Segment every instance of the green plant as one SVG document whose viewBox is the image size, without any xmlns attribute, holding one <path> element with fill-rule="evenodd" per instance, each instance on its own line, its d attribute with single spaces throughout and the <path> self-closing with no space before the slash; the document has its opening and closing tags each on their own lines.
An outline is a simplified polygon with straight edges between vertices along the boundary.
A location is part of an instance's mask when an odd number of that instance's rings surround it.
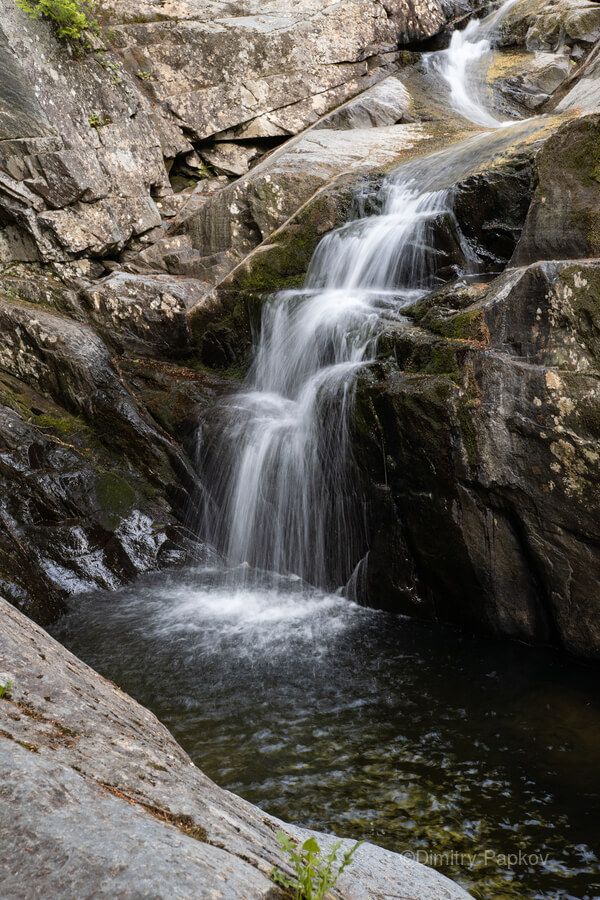
<svg viewBox="0 0 600 900">
<path fill-rule="evenodd" d="M 123 83 L 122 71 L 119 65 L 104 59 L 99 60 L 99 65 L 111 75 L 111 83 L 115 84 L 119 84 Z"/>
<path fill-rule="evenodd" d="M 90 126 L 97 129 L 106 125 L 111 124 L 110 118 L 102 119 L 98 113 L 92 113 L 88 119 Z"/>
<path fill-rule="evenodd" d="M 151 80 L 152 77 L 150 71 L 146 70 L 138 70 L 137 74 L 139 78 L 147 81 Z"/>
<path fill-rule="evenodd" d="M 333 872 L 333 866 L 336 862 L 337 853 L 342 844 L 341 840 L 335 843 L 328 854 L 321 856 L 321 850 L 315 838 L 311 837 L 300 846 L 298 842 L 282 831 L 278 831 L 276 837 L 283 851 L 287 854 L 296 874 L 294 878 L 290 878 L 275 867 L 270 872 L 271 879 L 294 893 L 294 900 L 323 900 L 327 892 L 335 883 L 346 867 L 350 864 L 355 853 L 362 842 L 358 842 L 349 850 L 345 852 L 337 872 Z"/>
<path fill-rule="evenodd" d="M 85 31 L 92 32 L 99 34 L 100 30 L 97 21 L 93 18 L 95 9 L 94 0 L 16 0 L 18 6 L 32 18 L 38 18 L 44 16 L 52 20 L 56 26 L 58 37 L 66 40 L 75 45 L 85 43 Z"/>
<path fill-rule="evenodd" d="M 9 679 L 3 684 L 0 683 L 0 698 L 9 698 L 12 687 L 12 681 Z"/>
</svg>

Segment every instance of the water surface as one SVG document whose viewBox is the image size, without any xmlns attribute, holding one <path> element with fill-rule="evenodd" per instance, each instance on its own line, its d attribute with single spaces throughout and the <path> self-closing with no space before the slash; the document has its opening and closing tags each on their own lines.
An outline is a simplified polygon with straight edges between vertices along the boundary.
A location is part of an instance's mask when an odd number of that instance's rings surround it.
<svg viewBox="0 0 600 900">
<path fill-rule="evenodd" d="M 597 673 L 534 649 L 465 636 L 448 629 L 356 606 L 343 598 L 305 587 L 298 579 L 270 578 L 252 586 L 231 587 L 231 572 L 204 570 L 147 578 L 128 589 L 76 598 L 70 615 L 60 623 L 58 636 L 77 654 L 153 710 L 169 728 L 199 766 L 216 781 L 283 819 L 356 838 L 366 838 L 398 852 L 412 852 L 457 880 L 481 900 L 516 898 L 523 900 L 592 900 L 599 897 L 600 703 L 595 689 Z M 521 862 L 509 867 L 503 857 L 521 851 Z"/>
</svg>

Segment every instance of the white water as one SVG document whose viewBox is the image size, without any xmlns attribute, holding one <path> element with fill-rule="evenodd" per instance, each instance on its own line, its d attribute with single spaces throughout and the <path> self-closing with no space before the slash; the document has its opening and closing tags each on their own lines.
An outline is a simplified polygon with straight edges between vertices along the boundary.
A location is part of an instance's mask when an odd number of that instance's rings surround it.
<svg viewBox="0 0 600 900">
<path fill-rule="evenodd" d="M 491 113 L 486 106 L 484 94 L 486 86 L 484 73 L 491 60 L 492 39 L 497 26 L 519 0 L 507 0 L 499 9 L 484 19 L 472 19 L 464 30 L 453 32 L 448 50 L 430 54 L 425 60 L 426 68 L 441 79 L 448 87 L 451 106 L 468 121 L 485 128 L 496 128 L 509 126 L 513 122 L 500 119 Z"/>
<path fill-rule="evenodd" d="M 399 315 L 406 306 L 460 269 L 469 270 L 476 258 L 455 228 L 458 244 L 448 258 L 434 249 L 433 231 L 443 218 L 452 217 L 451 171 L 482 142 L 477 137 L 451 149 L 403 166 L 383 182 L 377 200 L 381 214 L 353 221 L 324 237 L 314 254 L 303 290 L 281 292 L 265 303 L 254 362 L 244 391 L 227 401 L 213 444 L 205 449 L 208 482 L 213 485 L 212 505 L 206 512 L 206 533 L 243 577 L 255 569 L 293 575 L 329 590 L 345 585 L 367 548 L 361 498 L 350 447 L 349 422 L 354 396 L 357 371 L 374 359 L 382 318 Z M 448 50 L 431 55 L 429 65 L 449 84 L 451 104 L 461 115 L 490 129 L 504 125 L 487 111 L 472 89 L 471 66 L 489 52 L 489 19 L 497 21 L 498 13 L 482 22 L 472 22 L 462 34 L 455 33 Z"/>
</svg>

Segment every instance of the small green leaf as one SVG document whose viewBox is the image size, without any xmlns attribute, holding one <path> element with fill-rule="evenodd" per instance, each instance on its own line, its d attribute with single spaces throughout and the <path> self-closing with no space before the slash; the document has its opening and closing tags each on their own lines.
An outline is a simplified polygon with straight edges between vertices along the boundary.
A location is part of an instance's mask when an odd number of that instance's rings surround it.
<svg viewBox="0 0 600 900">
<path fill-rule="evenodd" d="M 325 900 L 329 888 L 333 887 L 342 871 L 350 864 L 353 855 L 362 842 L 357 843 L 349 850 L 345 852 L 337 872 L 332 872 L 332 866 L 337 860 L 337 853 L 344 841 L 337 841 L 331 847 L 327 856 L 323 858 L 319 856 L 320 848 L 316 839 L 312 835 L 299 847 L 297 840 L 279 830 L 275 836 L 283 851 L 287 853 L 291 867 L 295 870 L 295 878 L 290 879 L 274 866 L 269 876 L 277 883 L 294 891 L 294 900 Z"/>
<path fill-rule="evenodd" d="M 314 853 L 318 854 L 320 851 L 319 845 L 314 837 L 310 837 L 302 846 L 302 849 L 310 853 Z"/>
</svg>

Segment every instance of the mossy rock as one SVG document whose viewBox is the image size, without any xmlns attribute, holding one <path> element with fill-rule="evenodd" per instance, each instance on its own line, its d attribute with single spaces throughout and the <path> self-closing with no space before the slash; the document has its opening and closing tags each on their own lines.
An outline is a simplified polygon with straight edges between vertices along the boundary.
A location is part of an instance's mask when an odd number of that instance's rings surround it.
<svg viewBox="0 0 600 900">
<path fill-rule="evenodd" d="M 95 480 L 95 492 L 99 510 L 98 519 L 101 525 L 109 531 L 114 531 L 122 520 L 129 514 L 136 500 L 136 493 L 132 486 L 120 476 L 110 472 L 99 472 Z"/>
<path fill-rule="evenodd" d="M 269 296 L 281 290 L 302 288 L 310 261 L 319 242 L 325 234 L 346 221 L 350 214 L 357 178 L 345 176 L 320 191 L 312 198 L 287 222 L 247 256 L 217 287 L 213 293 L 190 311 L 188 318 L 192 339 L 202 363 L 224 371 L 234 365 L 238 371 L 247 368 L 253 333 L 260 325 L 262 307 Z"/>
</svg>

